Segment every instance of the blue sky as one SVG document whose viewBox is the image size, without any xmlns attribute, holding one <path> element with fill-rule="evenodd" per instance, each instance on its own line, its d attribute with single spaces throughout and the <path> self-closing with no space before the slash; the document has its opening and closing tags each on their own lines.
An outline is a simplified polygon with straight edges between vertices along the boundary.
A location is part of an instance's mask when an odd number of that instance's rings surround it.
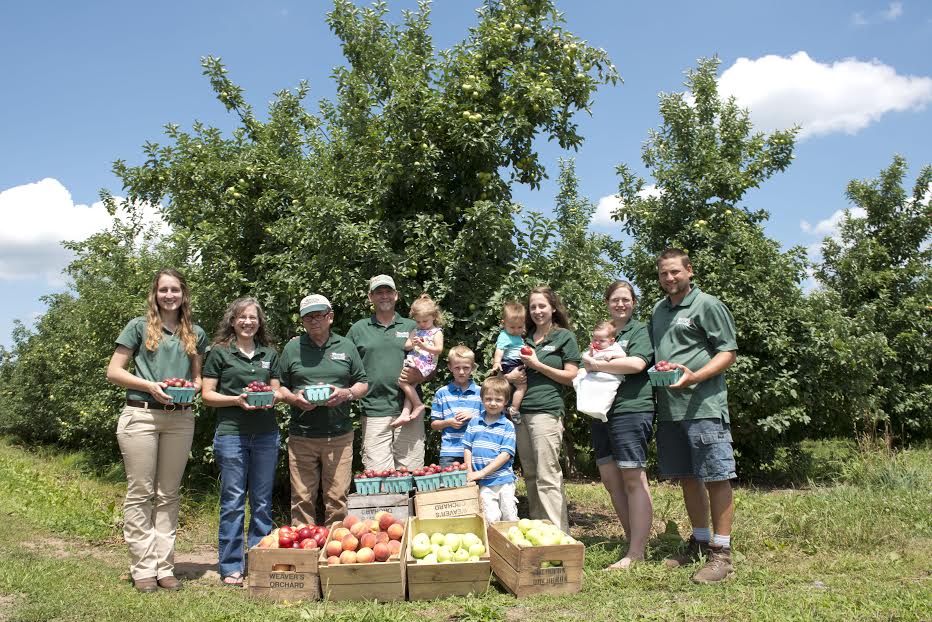
<svg viewBox="0 0 932 622">
<path fill-rule="evenodd" d="M 38 297 L 64 288 L 60 273 L 68 259 L 59 241 L 85 237 L 109 221 L 97 203 L 101 187 L 121 195 L 120 182 L 109 172 L 114 158 L 139 164 L 144 141 L 162 141 L 162 126 L 170 121 L 189 128 L 195 119 L 226 129 L 233 124 L 201 75 L 200 57 L 220 55 L 256 110 L 263 110 L 275 91 L 309 80 L 313 99 L 332 96 L 331 69 L 343 61 L 338 44 L 324 21 L 328 1 L 87 2 L 17 1 L 0 3 L 0 213 L 5 224 L 0 233 L 0 345 L 8 345 L 14 317 L 29 323 L 44 309 Z M 747 197 L 746 205 L 771 211 L 768 234 L 787 246 L 798 244 L 814 248 L 848 205 L 843 193 L 849 179 L 874 177 L 899 152 L 910 162 L 910 184 L 921 166 L 932 162 L 932 3 L 922 0 L 905 1 L 657 2 L 558 0 L 572 32 L 608 52 L 626 82 L 597 93 L 592 117 L 579 117 L 585 142 L 579 153 L 565 154 L 556 145 L 540 144 L 540 151 L 554 179 L 558 156 L 575 155 L 582 190 L 607 213 L 617 189 L 614 167 L 623 161 L 641 170 L 640 151 L 649 129 L 658 127 L 657 93 L 681 90 L 684 72 L 701 57 L 716 54 L 722 59 L 720 86 L 753 110 L 752 119 L 764 130 L 799 122 L 804 129 L 793 166 Z M 478 1 L 436 0 L 433 7 L 435 45 L 446 48 L 464 37 Z M 548 210 L 556 190 L 552 181 L 536 192 L 516 187 L 515 198 L 529 209 Z M 388 1 L 394 17 L 414 1 Z M 600 219 L 597 229 L 618 233 L 618 226 Z"/>
</svg>

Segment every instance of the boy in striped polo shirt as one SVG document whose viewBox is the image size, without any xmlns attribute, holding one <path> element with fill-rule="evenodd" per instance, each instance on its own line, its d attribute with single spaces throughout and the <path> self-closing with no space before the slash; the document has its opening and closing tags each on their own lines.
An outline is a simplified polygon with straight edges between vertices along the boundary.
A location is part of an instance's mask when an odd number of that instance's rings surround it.
<svg viewBox="0 0 932 622">
<path fill-rule="evenodd" d="M 501 520 L 513 521 L 518 519 L 515 486 L 516 477 L 512 468 L 515 454 L 516 440 L 514 424 L 501 415 L 511 395 L 511 386 L 503 376 L 491 376 L 483 382 L 480 393 L 485 412 L 483 416 L 472 419 L 467 427 L 463 442 L 465 461 L 468 467 L 467 481 L 478 481 L 480 496 L 486 520 L 490 523 Z"/>
<path fill-rule="evenodd" d="M 469 421 L 483 414 L 483 410 L 479 387 L 471 378 L 476 367 L 474 352 L 464 345 L 458 345 L 450 349 L 447 356 L 448 366 L 454 380 L 436 392 L 431 408 L 431 429 L 441 432 L 440 466 L 444 467 L 465 462 L 462 440 Z"/>
</svg>

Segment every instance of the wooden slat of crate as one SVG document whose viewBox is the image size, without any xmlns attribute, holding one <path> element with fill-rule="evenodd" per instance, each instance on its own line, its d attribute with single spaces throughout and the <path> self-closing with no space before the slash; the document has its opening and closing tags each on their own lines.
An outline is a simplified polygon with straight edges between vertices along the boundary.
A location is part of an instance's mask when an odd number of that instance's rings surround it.
<svg viewBox="0 0 932 622">
<path fill-rule="evenodd" d="M 251 597 L 266 597 L 278 600 L 316 600 L 320 598 L 320 589 L 318 573 L 318 549 L 307 550 L 285 549 L 260 549 L 254 548 L 249 550 L 249 574 L 247 578 L 248 592 Z M 287 564 L 293 569 L 287 571 L 273 570 L 274 565 Z"/>
<path fill-rule="evenodd" d="M 580 592 L 582 583 L 585 547 L 581 544 L 527 547 L 520 547 L 512 543 L 505 535 L 510 527 L 517 525 L 517 522 L 497 522 L 488 527 L 488 537 L 491 549 L 491 558 L 492 570 L 506 588 L 518 598 L 540 593 L 555 594 L 567 594 Z M 548 568 L 539 568 L 542 561 L 562 560 L 562 566 Z"/>
<path fill-rule="evenodd" d="M 320 586 L 323 597 L 333 601 L 375 600 L 384 602 L 405 600 L 406 588 L 406 577 L 404 551 L 406 543 L 403 535 L 401 543 L 401 555 L 384 562 L 327 566 L 326 545 L 320 553 L 319 564 Z M 332 533 L 343 524 L 338 521 L 331 526 L 328 541 L 332 538 Z"/>
<path fill-rule="evenodd" d="M 482 515 L 473 515 L 460 517 L 426 519 L 418 517 L 409 520 L 406 537 L 407 583 L 409 600 L 424 600 L 456 595 L 464 596 L 470 593 L 482 593 L 488 589 L 491 576 L 491 566 L 485 520 Z M 486 548 L 486 553 L 480 557 L 480 561 L 430 564 L 417 564 L 410 550 L 411 541 L 415 533 L 424 533 L 431 535 L 436 532 L 447 533 L 461 533 L 472 532 L 481 539 Z"/>
<path fill-rule="evenodd" d="M 432 491 L 418 491 L 415 496 L 415 515 L 419 518 L 445 518 L 476 515 L 482 515 L 482 510 L 478 487 L 473 481 L 466 486 Z"/>
<path fill-rule="evenodd" d="M 402 521 L 414 515 L 414 501 L 406 492 L 396 494 L 384 494 L 368 495 L 352 494 L 347 497 L 348 512 L 364 519 L 373 519 L 376 513 L 384 510 L 392 513 L 395 518 Z"/>
</svg>

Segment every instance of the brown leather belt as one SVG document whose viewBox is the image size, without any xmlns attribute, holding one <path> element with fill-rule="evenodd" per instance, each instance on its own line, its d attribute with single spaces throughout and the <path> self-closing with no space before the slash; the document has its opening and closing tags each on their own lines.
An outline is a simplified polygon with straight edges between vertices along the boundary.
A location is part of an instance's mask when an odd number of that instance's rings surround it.
<svg viewBox="0 0 932 622">
<path fill-rule="evenodd" d="M 190 410 L 191 406 L 190 404 L 163 404 L 156 402 L 150 402 L 126 399 L 126 405 L 131 407 L 140 408 L 151 410 L 174 411 Z"/>
</svg>

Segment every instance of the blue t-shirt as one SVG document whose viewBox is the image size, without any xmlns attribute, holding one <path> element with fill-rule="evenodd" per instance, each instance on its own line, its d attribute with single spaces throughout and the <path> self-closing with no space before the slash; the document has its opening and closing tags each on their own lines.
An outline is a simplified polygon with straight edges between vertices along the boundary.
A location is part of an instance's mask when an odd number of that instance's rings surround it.
<svg viewBox="0 0 932 622">
<path fill-rule="evenodd" d="M 516 438 L 514 425 L 509 419 L 500 415 L 496 421 L 490 423 L 486 421 L 485 416 L 473 418 L 468 424 L 463 441 L 463 446 L 472 452 L 472 469 L 478 471 L 483 469 L 503 452 L 507 452 L 510 456 L 509 460 L 496 471 L 478 481 L 480 486 L 490 486 L 515 482 L 516 478 L 512 468 L 516 449 Z"/>
<path fill-rule="evenodd" d="M 457 410 L 465 410 L 470 412 L 474 418 L 484 416 L 484 409 L 480 396 L 480 387 L 474 382 L 470 381 L 469 385 L 464 389 L 451 382 L 436 392 L 431 406 L 431 420 L 441 420 L 452 419 L 455 415 Z M 458 429 L 453 427 L 444 428 L 441 432 L 441 456 L 463 457 L 464 451 L 462 442 L 467 426 Z"/>
<path fill-rule="evenodd" d="M 496 348 L 504 351 L 503 360 L 520 360 L 520 350 L 524 343 L 523 337 L 519 335 L 512 335 L 501 329 L 496 342 Z"/>
</svg>

